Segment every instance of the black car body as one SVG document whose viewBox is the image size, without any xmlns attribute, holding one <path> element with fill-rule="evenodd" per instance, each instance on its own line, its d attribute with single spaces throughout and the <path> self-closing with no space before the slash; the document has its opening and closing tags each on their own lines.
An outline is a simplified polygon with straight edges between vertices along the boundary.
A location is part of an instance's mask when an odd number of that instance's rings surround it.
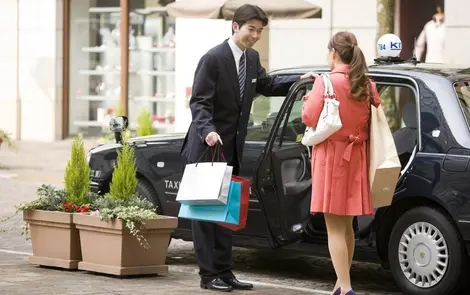
<svg viewBox="0 0 470 295">
<path fill-rule="evenodd" d="M 470 69 L 455 66 L 403 63 L 387 65 L 374 65 L 369 68 L 369 74 L 377 84 L 381 96 L 392 95 L 403 118 L 400 128 L 393 131 L 403 168 L 391 206 L 377 209 L 375 216 L 355 217 L 354 224 L 356 234 L 358 258 L 363 253 L 376 254 L 385 267 L 390 267 L 398 285 L 406 294 L 450 294 L 459 284 L 470 245 L 470 90 Z M 325 225 L 321 214 L 309 216 L 311 186 L 309 152 L 300 142 L 305 128 L 300 119 L 303 97 L 313 82 L 307 79 L 294 84 L 286 97 L 269 98 L 261 97 L 255 100 L 246 142 L 240 175 L 252 181 L 249 214 L 246 228 L 234 234 L 234 246 L 284 248 L 320 255 L 328 255 Z M 155 204 L 160 214 L 178 216 L 179 203 L 175 201 L 182 172 L 180 152 L 184 134 L 174 134 L 134 138 L 130 140 L 135 147 L 140 194 Z M 117 150 L 121 144 L 105 144 L 91 149 L 88 153 L 93 191 L 103 193 L 108 191 Z M 180 219 L 178 228 L 172 236 L 177 239 L 191 240 L 190 220 Z M 304 67 L 279 70 L 275 74 L 302 74 L 310 71 L 321 72 L 328 70 L 324 67 Z"/>
</svg>

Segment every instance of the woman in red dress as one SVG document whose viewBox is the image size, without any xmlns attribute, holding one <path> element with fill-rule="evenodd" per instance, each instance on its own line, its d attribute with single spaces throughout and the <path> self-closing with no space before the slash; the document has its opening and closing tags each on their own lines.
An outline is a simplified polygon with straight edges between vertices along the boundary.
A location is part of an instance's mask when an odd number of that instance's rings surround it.
<svg viewBox="0 0 470 295">
<path fill-rule="evenodd" d="M 339 32 L 332 37 L 328 45 L 328 62 L 331 70 L 330 79 L 339 102 L 339 112 L 343 127 L 327 139 L 313 148 L 312 155 L 312 181 L 311 214 L 323 213 L 327 229 L 329 250 L 337 278 L 333 294 L 355 294 L 352 290 L 349 273 L 354 251 L 355 238 L 352 224 L 354 216 L 374 214 L 369 188 L 367 156 L 367 142 L 369 135 L 370 98 L 369 89 L 373 91 L 374 105 L 378 106 L 381 102 L 374 83 L 370 81 L 367 75 L 367 65 L 363 54 L 357 43 L 355 35 L 349 32 Z M 319 119 L 324 103 L 324 86 L 323 79 L 317 77 L 312 89 L 307 95 L 302 112 L 302 121 L 306 126 L 315 127 Z"/>
</svg>

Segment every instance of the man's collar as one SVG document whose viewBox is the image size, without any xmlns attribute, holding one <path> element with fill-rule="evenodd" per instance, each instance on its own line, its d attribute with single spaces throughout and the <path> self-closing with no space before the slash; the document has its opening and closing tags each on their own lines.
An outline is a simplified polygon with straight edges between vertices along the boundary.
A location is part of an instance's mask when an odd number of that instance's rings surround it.
<svg viewBox="0 0 470 295">
<path fill-rule="evenodd" d="M 232 51 L 241 55 L 245 52 L 237 46 L 233 40 L 233 36 L 228 39 L 228 43 Z"/>
</svg>

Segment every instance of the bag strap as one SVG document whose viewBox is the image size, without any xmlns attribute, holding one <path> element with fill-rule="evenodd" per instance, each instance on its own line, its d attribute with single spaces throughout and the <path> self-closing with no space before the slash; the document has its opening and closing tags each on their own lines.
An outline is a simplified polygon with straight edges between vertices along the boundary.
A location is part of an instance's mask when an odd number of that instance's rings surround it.
<svg viewBox="0 0 470 295">
<path fill-rule="evenodd" d="M 369 80 L 368 84 L 369 100 L 369 118 L 368 122 L 369 126 L 369 133 L 370 131 L 371 120 L 372 112 L 372 107 L 374 104 L 374 95 L 372 87 L 372 84 L 370 80 Z"/>
<path fill-rule="evenodd" d="M 332 84 L 331 81 L 329 74 L 324 73 L 321 75 L 324 83 L 324 97 L 336 99 L 336 95 Z"/>
<path fill-rule="evenodd" d="M 208 146 L 204 151 L 200 157 L 195 164 L 198 165 L 198 164 L 207 152 L 209 150 L 211 150 L 211 161 L 212 165 L 215 161 L 220 161 L 221 158 L 223 162 L 224 160 L 225 162 L 225 158 L 223 154 L 220 150 L 221 148 L 219 143 L 217 143 L 214 147 Z"/>
</svg>

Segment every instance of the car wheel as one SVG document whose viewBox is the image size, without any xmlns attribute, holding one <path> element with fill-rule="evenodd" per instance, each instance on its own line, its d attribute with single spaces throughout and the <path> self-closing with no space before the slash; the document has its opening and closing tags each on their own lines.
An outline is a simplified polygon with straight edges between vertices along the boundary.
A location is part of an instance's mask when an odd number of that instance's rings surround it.
<svg viewBox="0 0 470 295">
<path fill-rule="evenodd" d="M 406 294 L 454 294 L 459 287 L 466 260 L 465 249 L 456 228 L 446 216 L 438 210 L 428 207 L 418 207 L 408 211 L 399 218 L 394 227 L 390 237 L 388 253 L 391 273 L 401 290 Z"/>
<path fill-rule="evenodd" d="M 158 197 L 151 184 L 147 181 L 143 179 L 138 179 L 137 187 L 139 196 L 145 199 L 153 204 L 156 208 L 157 215 L 158 214 L 163 214 L 162 208 L 161 207 L 161 203 Z"/>
<path fill-rule="evenodd" d="M 163 213 L 160 200 L 157 195 L 152 186 L 149 182 L 143 179 L 138 179 L 137 187 L 139 196 L 154 204 L 156 208 L 156 213 L 162 215 Z M 171 244 L 172 238 L 170 237 L 168 244 L 169 245 Z"/>
</svg>

